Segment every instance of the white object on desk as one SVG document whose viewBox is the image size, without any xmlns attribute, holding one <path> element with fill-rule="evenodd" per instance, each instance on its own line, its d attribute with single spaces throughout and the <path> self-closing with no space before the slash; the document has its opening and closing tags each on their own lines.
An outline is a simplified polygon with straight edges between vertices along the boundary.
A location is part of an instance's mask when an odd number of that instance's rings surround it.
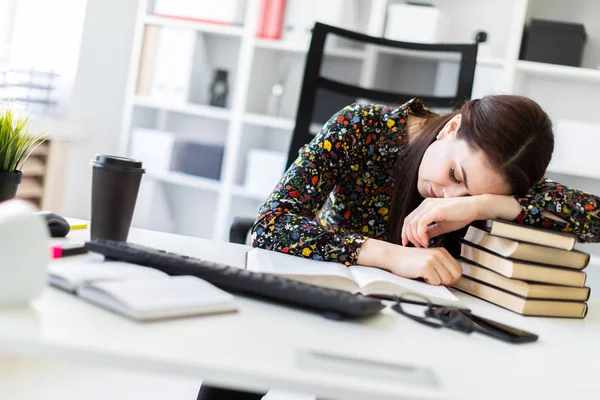
<svg viewBox="0 0 600 400">
<path fill-rule="evenodd" d="M 83 299 L 117 313 L 141 321 L 237 311 L 237 307 L 232 295 L 199 278 L 191 276 L 180 276 L 172 277 L 157 269 L 124 262 L 103 261 L 104 257 L 97 254 L 87 254 L 82 256 L 62 258 L 53 262 L 49 269 L 49 281 L 52 285 L 75 294 Z"/>
<path fill-rule="evenodd" d="M 41 216 L 34 214 L 37 210 L 27 202 L 19 200 L 11 200 L 0 204 L 0 305 L 9 305 L 27 302 L 41 293 L 45 285 L 47 277 L 46 269 L 49 261 L 49 234 L 46 222 Z"/>
<path fill-rule="evenodd" d="M 132 279 L 141 280 L 166 278 L 168 275 L 161 271 L 148 267 L 118 261 L 105 262 L 104 257 L 98 254 L 87 254 L 79 256 L 62 258 L 53 262 L 49 268 L 49 284 L 70 292 L 76 292 L 78 288 L 85 284 L 102 281 L 119 281 Z"/>
<path fill-rule="evenodd" d="M 175 276 L 159 279 L 108 281 L 100 281 L 82 285 L 77 291 L 78 296 L 90 302 L 133 319 L 142 321 L 208 314 L 224 313 L 238 311 L 232 295 L 199 278 L 192 276 Z"/>
<path fill-rule="evenodd" d="M 338 263 L 313 260 L 285 254 L 278 252 L 255 248 L 248 252 L 246 259 L 246 265 L 247 269 L 258 272 L 276 275 L 323 287 L 355 293 L 361 293 L 366 295 L 397 296 L 407 293 L 414 293 L 427 298 L 432 304 L 467 308 L 445 286 L 436 286 L 395 275 L 390 272 L 374 267 L 356 265 L 348 267 Z"/>
</svg>

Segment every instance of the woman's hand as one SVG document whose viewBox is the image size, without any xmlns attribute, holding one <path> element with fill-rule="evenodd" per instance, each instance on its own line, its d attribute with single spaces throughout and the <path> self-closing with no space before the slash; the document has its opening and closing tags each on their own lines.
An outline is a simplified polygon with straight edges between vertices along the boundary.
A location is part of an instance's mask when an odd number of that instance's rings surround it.
<svg viewBox="0 0 600 400">
<path fill-rule="evenodd" d="M 456 282 L 460 277 L 462 273 L 462 268 L 455 258 L 453 258 L 445 248 L 432 248 L 428 249 L 418 248 L 408 248 L 395 245 L 399 248 L 396 250 L 397 257 L 390 259 L 390 271 L 397 275 L 409 278 L 422 278 L 424 281 L 433 285 L 440 285 L 449 286 Z"/>
<path fill-rule="evenodd" d="M 476 220 L 500 218 L 508 220 L 512 220 L 517 217 L 521 210 L 519 203 L 511 196 L 485 194 L 476 196 L 445 198 L 426 198 L 404 221 L 402 232 L 402 243 L 405 247 L 410 241 L 417 247 L 427 247 L 430 239 L 437 236 L 460 229 Z"/>
<path fill-rule="evenodd" d="M 443 248 L 422 249 L 418 248 L 410 248 L 374 239 L 368 239 L 362 244 L 358 258 L 358 264 L 377 267 L 387 270 L 399 276 L 407 278 L 421 278 L 433 285 L 441 285 L 450 286 L 460 278 L 462 271 L 460 264 Z"/>
</svg>

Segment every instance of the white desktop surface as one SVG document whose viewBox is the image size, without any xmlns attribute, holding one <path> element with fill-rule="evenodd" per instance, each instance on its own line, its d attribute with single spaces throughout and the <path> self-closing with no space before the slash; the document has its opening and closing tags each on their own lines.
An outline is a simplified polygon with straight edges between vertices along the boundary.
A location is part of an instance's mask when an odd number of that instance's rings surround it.
<svg viewBox="0 0 600 400">
<path fill-rule="evenodd" d="M 445 398 L 586 398 L 597 397 L 600 392 L 600 301 L 589 301 L 589 315 L 583 320 L 536 318 L 522 317 L 466 295 L 458 294 L 475 312 L 483 316 L 535 332 L 541 336 L 537 343 L 521 345 L 506 344 L 478 334 L 467 335 L 445 329 L 438 330 L 423 326 L 387 309 L 378 316 L 362 321 L 330 321 L 317 314 L 237 296 L 240 311 L 236 313 L 150 323 L 137 323 L 89 304 L 71 295 L 48 287 L 30 307 L 0 308 L 0 354 L 31 356 L 190 378 L 221 386 L 264 391 L 275 388 L 314 393 L 324 397 L 350 399 Z M 155 232 L 132 230 L 129 241 L 242 267 L 247 247 Z M 305 355 L 311 351 L 396 364 L 430 371 L 438 385 L 404 382 L 391 372 L 377 373 L 377 365 L 364 364 L 356 368 L 346 361 L 334 366 L 305 364 Z M 72 241 L 83 240 L 88 232 L 76 231 L 68 237 Z"/>
</svg>

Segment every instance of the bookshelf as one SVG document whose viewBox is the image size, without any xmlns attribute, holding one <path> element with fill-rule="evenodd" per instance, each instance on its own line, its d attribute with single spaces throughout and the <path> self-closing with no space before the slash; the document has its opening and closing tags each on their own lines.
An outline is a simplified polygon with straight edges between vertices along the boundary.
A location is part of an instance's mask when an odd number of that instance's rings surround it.
<svg viewBox="0 0 600 400">
<path fill-rule="evenodd" d="M 598 84 L 600 83 L 600 69 L 596 69 L 579 67 L 575 67 L 556 65 L 520 60 L 517 63 L 517 69 L 518 71 L 531 77 L 542 77 L 581 82 L 583 83 Z"/>
<path fill-rule="evenodd" d="M 255 37 L 260 7 L 260 0 L 238 1 L 244 9 L 243 25 L 231 26 L 166 18 L 153 15 L 153 2 L 143 0 L 139 3 L 120 140 L 120 154 L 131 155 L 132 132 L 139 127 L 171 132 L 175 139 L 222 145 L 224 150 L 219 181 L 175 171 L 151 172 L 144 177 L 134 221 L 135 226 L 226 241 L 231 220 L 235 216 L 253 217 L 268 194 L 244 187 L 245 162 L 250 149 L 257 148 L 286 152 L 293 128 L 308 41 L 270 40 Z M 458 0 L 453 1 L 433 0 L 431 2 L 453 21 L 449 34 L 449 42 L 471 42 L 474 32 L 481 30 L 488 32 L 488 52 L 478 58 L 473 97 L 494 93 L 509 93 L 530 96 L 544 107 L 553 119 L 564 118 L 600 124 L 600 115 L 592 109 L 598 103 L 600 90 L 600 32 L 592 15 L 600 15 L 600 3 L 590 0 L 575 0 L 567 3 L 559 0 L 492 0 L 488 1 Z M 452 54 L 418 55 L 408 51 L 393 52 L 341 44 L 326 47 L 325 72 L 337 79 L 370 87 L 389 87 L 392 78 L 409 74 L 415 82 L 394 82 L 392 89 L 402 89 L 427 81 L 433 91 L 442 92 L 455 86 L 455 82 L 443 72 L 456 66 L 458 59 Z M 194 48 L 189 94 L 186 100 L 172 101 L 147 94 L 141 95 L 136 91 L 145 33 L 147 26 L 194 31 L 197 43 L 202 43 L 204 59 L 197 54 L 201 49 L 198 44 Z M 589 37 L 582 69 L 518 60 L 523 27 L 531 17 L 580 22 L 585 24 Z M 358 9 L 354 26 L 361 32 L 377 36 L 383 35 L 387 8 L 395 0 L 347 1 Z M 229 93 L 226 108 L 208 105 L 207 93 L 216 67 L 229 70 Z M 267 113 L 270 92 L 283 74 L 286 78 L 280 114 L 274 115 Z M 590 180 L 600 188 L 600 177 L 597 172 L 575 170 L 549 171 L 564 176 Z M 301 0 L 288 0 L 295 10 L 310 8 L 312 3 Z M 311 131 L 317 133 L 321 125 L 313 124 Z"/>
<path fill-rule="evenodd" d="M 47 210 L 60 212 L 65 178 L 66 158 L 68 147 L 67 142 L 52 139 L 46 141 L 36 148 L 23 165 L 23 179 L 17 191 L 17 198 L 31 202 L 37 207 L 43 210 Z"/>
</svg>

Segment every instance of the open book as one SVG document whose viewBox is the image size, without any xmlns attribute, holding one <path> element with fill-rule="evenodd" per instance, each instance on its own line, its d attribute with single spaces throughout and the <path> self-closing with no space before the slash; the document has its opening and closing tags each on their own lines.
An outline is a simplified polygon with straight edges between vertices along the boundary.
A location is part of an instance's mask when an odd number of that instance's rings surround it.
<svg viewBox="0 0 600 400">
<path fill-rule="evenodd" d="M 421 295 L 430 300 L 432 304 L 450 306 L 468 309 L 448 288 L 441 286 L 435 286 L 419 281 L 400 277 L 389 272 L 378 268 L 362 266 L 355 266 L 347 267 L 339 263 L 318 261 L 255 248 L 248 252 L 246 258 L 246 265 L 247 269 L 257 272 L 272 274 L 319 286 L 355 293 L 359 293 L 381 297 L 399 296 L 405 293 L 413 293 Z"/>
<path fill-rule="evenodd" d="M 215 313 L 232 312 L 237 310 L 233 296 L 226 292 L 199 278 L 191 276 L 170 276 L 161 271 L 151 268 L 123 262 L 103 261 L 103 257 L 96 255 L 85 255 L 57 260 L 49 265 L 49 283 L 54 286 L 73 293 L 85 300 L 130 318 L 141 321 Z"/>
</svg>

